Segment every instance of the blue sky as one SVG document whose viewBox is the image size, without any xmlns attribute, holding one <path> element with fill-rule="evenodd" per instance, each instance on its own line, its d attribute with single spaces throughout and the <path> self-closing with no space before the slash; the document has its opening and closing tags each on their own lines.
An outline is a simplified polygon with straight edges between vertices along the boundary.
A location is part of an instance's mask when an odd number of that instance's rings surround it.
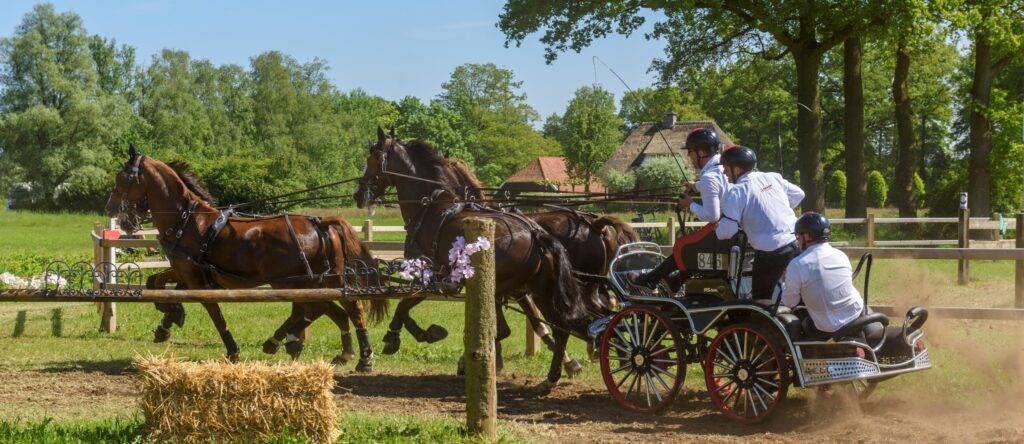
<svg viewBox="0 0 1024 444">
<path fill-rule="evenodd" d="M 249 57 L 267 50 L 280 50 L 304 62 L 318 56 L 328 61 L 333 82 L 343 91 L 358 87 L 392 100 L 411 94 L 427 100 L 436 95 L 454 67 L 460 64 L 491 62 L 513 70 L 522 83 L 529 103 L 543 115 L 563 111 L 566 103 L 578 87 L 592 83 L 595 77 L 591 56 L 596 55 L 613 67 L 634 88 L 651 84 L 655 77 L 647 72 L 651 60 L 662 53 L 664 43 L 644 40 L 642 33 L 628 38 L 616 36 L 599 41 L 580 54 L 564 53 L 551 66 L 544 63 L 543 50 L 535 35 L 518 48 L 504 48 L 504 35 L 494 26 L 504 3 L 499 1 L 234 1 L 172 1 L 52 0 L 58 11 L 72 10 L 82 16 L 89 32 L 110 37 L 137 48 L 139 61 L 147 65 L 151 56 L 164 48 L 187 50 L 193 57 L 209 59 L 216 63 L 234 63 L 247 66 Z M 0 6 L 0 35 L 9 35 L 36 1 L 2 0 Z M 620 98 L 625 87 L 599 64 L 597 81 Z"/>
</svg>

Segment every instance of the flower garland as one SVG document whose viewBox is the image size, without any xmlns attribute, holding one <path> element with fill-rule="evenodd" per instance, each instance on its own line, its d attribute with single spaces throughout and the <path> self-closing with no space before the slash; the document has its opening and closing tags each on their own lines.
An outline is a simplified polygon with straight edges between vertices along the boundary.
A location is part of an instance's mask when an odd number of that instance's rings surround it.
<svg viewBox="0 0 1024 444">
<path fill-rule="evenodd" d="M 67 285 L 66 279 L 59 275 L 55 274 L 42 274 L 34 276 L 29 279 L 25 279 L 8 272 L 0 273 L 0 284 L 8 288 L 19 288 L 42 289 L 51 286 L 63 287 Z"/>
<path fill-rule="evenodd" d="M 475 253 L 491 249 L 491 243 L 484 237 L 478 237 L 475 243 L 467 243 L 463 236 L 457 236 L 448 252 L 448 258 L 451 272 L 446 281 L 450 283 L 457 284 L 475 275 L 475 270 L 470 262 L 470 256 Z M 404 260 L 401 265 L 402 269 L 398 275 L 404 279 L 417 280 L 424 285 L 429 284 L 434 277 L 434 272 L 430 269 L 427 261 L 421 258 Z"/>
</svg>

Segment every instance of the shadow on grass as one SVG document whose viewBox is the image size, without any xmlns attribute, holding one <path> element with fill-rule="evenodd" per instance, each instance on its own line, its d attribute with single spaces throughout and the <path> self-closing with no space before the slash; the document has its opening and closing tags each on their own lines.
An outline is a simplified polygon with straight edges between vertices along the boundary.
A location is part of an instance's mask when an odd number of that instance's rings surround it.
<svg viewBox="0 0 1024 444">
<path fill-rule="evenodd" d="M 63 332 L 62 328 L 63 324 L 62 321 L 63 309 L 58 307 L 51 310 L 51 335 L 54 337 L 61 337 Z"/>
<path fill-rule="evenodd" d="M 120 375 L 133 374 L 137 372 L 132 366 L 132 360 L 127 358 L 101 361 L 82 360 L 55 362 L 43 367 L 40 371 L 44 373 L 69 373 L 74 372 L 97 373 L 114 376 Z"/>
<path fill-rule="evenodd" d="M 12 338 L 16 338 L 20 337 L 24 334 L 27 316 L 27 310 L 19 310 L 16 315 L 15 324 L 11 336 Z"/>
</svg>

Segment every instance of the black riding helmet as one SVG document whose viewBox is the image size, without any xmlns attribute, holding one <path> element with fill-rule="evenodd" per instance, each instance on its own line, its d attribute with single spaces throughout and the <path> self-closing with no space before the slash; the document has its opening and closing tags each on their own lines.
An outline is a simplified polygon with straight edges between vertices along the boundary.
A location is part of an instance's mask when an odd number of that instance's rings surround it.
<svg viewBox="0 0 1024 444">
<path fill-rule="evenodd" d="M 697 128 L 688 134 L 685 144 L 685 149 L 690 150 L 694 150 L 712 155 L 719 153 L 721 143 L 719 137 L 713 129 L 705 128 Z"/>
<path fill-rule="evenodd" d="M 807 211 L 797 221 L 795 225 L 795 234 L 801 234 L 806 233 L 811 235 L 812 239 L 828 241 L 831 233 L 829 219 L 822 214 L 812 211 Z"/>
<path fill-rule="evenodd" d="M 720 163 L 725 166 L 734 166 L 743 168 L 746 172 L 752 170 L 756 167 L 757 159 L 755 152 L 750 148 L 742 146 L 735 146 L 723 152 L 720 159 Z"/>
</svg>

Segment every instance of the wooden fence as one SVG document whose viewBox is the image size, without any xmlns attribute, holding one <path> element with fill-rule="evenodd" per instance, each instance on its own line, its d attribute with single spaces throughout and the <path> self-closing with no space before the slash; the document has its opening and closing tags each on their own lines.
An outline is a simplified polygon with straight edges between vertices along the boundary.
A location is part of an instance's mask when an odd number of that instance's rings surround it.
<svg viewBox="0 0 1024 444">
<path fill-rule="evenodd" d="M 1024 236 L 1017 235 L 1015 239 L 1001 239 L 1002 232 L 1024 226 L 1024 212 L 1013 219 L 1005 219 L 998 216 L 991 218 L 968 218 L 968 210 L 962 208 L 959 217 L 885 218 L 870 214 L 864 218 L 835 218 L 830 221 L 836 225 L 865 225 L 866 239 L 863 246 L 853 246 L 839 242 L 835 244 L 853 258 L 870 251 L 876 259 L 933 259 L 956 260 L 958 264 L 958 283 L 965 286 L 969 280 L 970 260 L 1016 260 L 1015 281 L 1015 306 L 1024 310 Z M 111 220 L 104 226 L 96 223 L 92 235 L 94 250 L 94 264 L 117 264 L 117 248 L 160 248 L 157 239 L 117 239 L 116 221 Z M 957 224 L 958 240 L 876 240 L 876 226 L 886 224 Z M 376 257 L 383 259 L 402 258 L 404 245 L 401 241 L 375 241 L 375 233 L 405 233 L 403 226 L 378 226 L 368 219 L 364 221 L 360 229 L 363 239 Z M 101 313 L 101 330 L 112 331 L 116 330 L 116 307 L 114 302 L 98 302 L 98 308 Z M 630 223 L 634 228 L 665 229 L 669 239 L 675 239 L 679 224 L 673 219 L 659 222 L 638 222 Z M 137 262 L 142 269 L 163 269 L 170 265 L 165 259 Z M 970 231 L 989 231 L 996 240 L 988 241 L 970 240 Z M 539 344 L 535 337 L 528 337 L 527 354 L 535 353 Z M 704 226 L 705 222 L 686 222 L 686 228 L 698 228 Z M 95 289 L 117 283 L 98 280 L 94 283 Z M 156 236 L 156 230 L 144 230 L 136 234 L 144 236 Z M 958 248 L 928 248 L 950 245 Z M 961 309 L 949 312 L 963 314 Z M 982 312 L 979 316 L 989 316 Z M 997 318 L 1003 315 L 991 315 Z"/>
</svg>

